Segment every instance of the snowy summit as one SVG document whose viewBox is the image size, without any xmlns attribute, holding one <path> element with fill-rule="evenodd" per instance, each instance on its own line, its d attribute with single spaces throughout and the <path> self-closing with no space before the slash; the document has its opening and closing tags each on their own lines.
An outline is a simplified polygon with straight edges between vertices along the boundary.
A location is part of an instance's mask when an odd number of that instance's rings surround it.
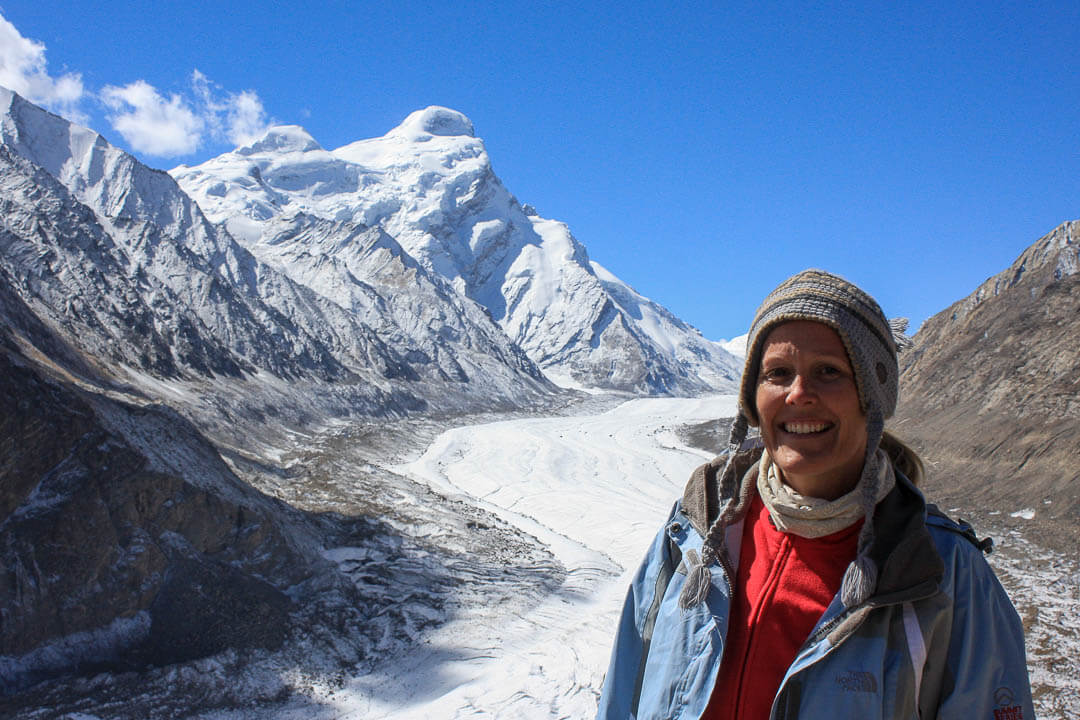
<svg viewBox="0 0 1080 720">
<path fill-rule="evenodd" d="M 533 209 L 519 203 L 495 175 L 482 140 L 476 137 L 472 122 L 460 112 L 435 106 L 414 112 L 382 137 L 360 140 L 331 151 L 324 150 L 304 129 L 294 126 L 272 128 L 262 139 L 194 167 L 180 166 L 171 173 L 213 222 L 222 223 L 255 255 L 315 290 L 341 284 L 342 265 L 325 261 L 348 250 L 346 239 L 360 227 L 382 229 L 427 271 L 442 277 L 458 292 L 479 304 L 548 376 L 562 385 L 678 395 L 733 388 L 738 362 L 720 345 L 712 342 L 594 262 L 564 223 L 539 216 Z M 281 238 L 292 227 L 314 220 L 335 224 L 317 256 L 284 248 Z"/>
</svg>

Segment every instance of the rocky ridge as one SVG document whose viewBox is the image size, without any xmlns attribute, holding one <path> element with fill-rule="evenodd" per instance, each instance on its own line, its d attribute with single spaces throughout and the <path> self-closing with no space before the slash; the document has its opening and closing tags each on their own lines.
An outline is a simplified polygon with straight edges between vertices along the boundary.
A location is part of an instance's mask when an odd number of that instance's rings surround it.
<svg viewBox="0 0 1080 720">
<path fill-rule="evenodd" d="M 1080 354 L 1076 351 L 1080 330 L 1080 221 L 1064 223 L 1025 250 L 1009 268 L 983 282 L 975 292 L 927 320 L 914 337 L 915 347 L 902 356 L 901 402 L 893 427 L 923 454 L 929 465 L 928 491 L 945 506 L 1003 509 L 1015 517 L 1038 520 L 1030 525 L 1039 539 L 1052 547 L 1072 546 L 1080 519 Z"/>
<path fill-rule="evenodd" d="M 0 106 L 8 107 L 0 122 L 0 200 L 3 204 L 0 267 L 5 283 L 38 317 L 121 381 L 138 382 L 140 374 L 194 382 L 222 376 L 242 381 L 261 372 L 282 380 L 308 381 L 336 387 L 343 404 L 388 411 L 427 406 L 445 398 L 478 405 L 523 404 L 555 390 L 538 369 L 475 304 L 457 296 L 440 278 L 430 278 L 386 235 L 346 226 L 345 237 L 356 240 L 341 258 L 353 301 L 316 292 L 252 255 L 225 230 L 212 224 L 167 174 L 147 168 L 94 133 L 37 108 L 13 93 L 0 89 Z M 388 304 L 403 308 L 396 314 L 377 311 Z M 315 241 L 306 253 L 321 259 Z M 284 235 L 277 237 L 279 247 L 288 244 Z M 374 312 L 357 312 L 364 303 Z"/>
<path fill-rule="evenodd" d="M 191 423 L 166 406 L 91 388 L 40 356 L 5 328 L 0 328 L 0 711 L 4 717 L 74 717 L 83 712 L 113 718 L 178 717 L 222 708 L 276 706 L 308 682 L 331 683 L 344 672 L 360 672 L 410 644 L 419 632 L 463 603 L 516 602 L 523 612 L 561 583 L 561 569 L 549 555 L 485 512 L 446 499 L 400 478 L 364 472 L 363 446 L 345 438 L 346 449 L 305 445 L 300 476 L 248 461 L 242 479 Z M 251 486 L 258 472 L 272 472 L 288 487 L 290 505 Z M 381 442 L 402 448 L 400 437 L 374 429 Z M 332 463 L 333 488 L 324 484 L 322 464 Z"/>
<path fill-rule="evenodd" d="M 289 631 L 289 589 L 327 571 L 329 565 L 318 556 L 314 534 L 295 511 L 241 483 L 193 426 L 167 407 L 118 402 L 59 381 L 27 358 L 9 334 L 0 335 L 0 436 L 3 444 L 0 495 L 4 587 L 0 597 L 0 695 L 79 666 L 127 667 L 178 662 L 216 653 L 230 647 L 278 648 Z"/>
</svg>

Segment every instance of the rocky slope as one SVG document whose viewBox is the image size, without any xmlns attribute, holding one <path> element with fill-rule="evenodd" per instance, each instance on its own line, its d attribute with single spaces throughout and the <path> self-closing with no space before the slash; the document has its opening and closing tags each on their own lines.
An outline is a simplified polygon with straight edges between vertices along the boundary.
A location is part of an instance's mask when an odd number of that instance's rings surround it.
<svg viewBox="0 0 1080 720">
<path fill-rule="evenodd" d="M 512 196 L 495 174 L 483 144 L 467 117 L 447 108 L 431 107 L 414 113 L 383 137 L 358 141 L 332 151 L 324 150 L 302 127 L 274 127 L 262 139 L 200 165 L 173 169 L 172 174 L 214 222 L 222 223 L 254 254 L 322 295 L 334 298 L 348 282 L 347 264 L 337 258 L 350 250 L 349 232 L 377 226 L 393 237 L 420 266 L 445 279 L 459 292 L 483 306 L 509 337 L 552 377 L 563 384 L 661 394 L 683 394 L 732 388 L 738 365 L 724 349 L 632 289 L 590 259 L 564 223 L 544 218 Z M 301 236 L 314 217 L 324 221 L 322 252 L 310 258 L 282 246 L 282 234 Z"/>
<path fill-rule="evenodd" d="M 314 682 L 332 684 L 409 646 L 422 629 L 439 621 L 460 604 L 518 602 L 523 612 L 561 584 L 562 570 L 544 549 L 481 509 L 439 496 L 400 477 L 371 472 L 363 451 L 370 439 L 328 436 L 329 449 L 311 441 L 297 447 L 301 456 L 285 468 L 247 463 L 240 479 L 201 433 L 175 411 L 137 397 L 101 392 L 43 357 L 7 328 L 0 326 L 0 717 L 184 717 L 215 709 L 276 704 Z M 402 451 L 401 429 L 371 425 L 374 442 Z M 264 486 L 283 485 L 292 505 L 263 494 L 248 484 L 262 474 Z"/>
<path fill-rule="evenodd" d="M 975 292 L 926 321 L 914 338 L 916 346 L 902 357 L 901 404 L 893 427 L 922 452 L 930 467 L 928 490 L 943 505 L 994 509 L 1029 523 L 1040 539 L 1054 547 L 1073 546 L 1080 526 L 1080 326 L 1080 222 L 1066 222 L 1032 245 L 1008 269 L 988 279 Z"/>
<path fill-rule="evenodd" d="M 165 407 L 128 404 L 79 390 L 29 360 L 9 332 L 0 333 L 0 528 L 3 577 L 0 590 L 0 694 L 77 667 L 106 666 L 134 668 L 149 664 L 165 664 L 213 654 L 229 647 L 278 647 L 289 631 L 290 589 L 327 570 L 311 531 L 294 510 L 255 491 L 235 478 L 210 444 L 189 423 Z"/>
</svg>

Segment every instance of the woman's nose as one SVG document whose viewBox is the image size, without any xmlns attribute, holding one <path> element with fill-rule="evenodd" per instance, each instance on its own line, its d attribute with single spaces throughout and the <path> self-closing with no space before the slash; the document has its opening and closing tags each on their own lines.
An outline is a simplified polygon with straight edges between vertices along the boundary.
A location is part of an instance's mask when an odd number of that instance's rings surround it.
<svg viewBox="0 0 1080 720">
<path fill-rule="evenodd" d="M 801 374 L 796 374 L 789 386 L 786 400 L 788 404 L 804 404 L 812 401 L 817 397 L 812 384 L 807 377 Z"/>
</svg>

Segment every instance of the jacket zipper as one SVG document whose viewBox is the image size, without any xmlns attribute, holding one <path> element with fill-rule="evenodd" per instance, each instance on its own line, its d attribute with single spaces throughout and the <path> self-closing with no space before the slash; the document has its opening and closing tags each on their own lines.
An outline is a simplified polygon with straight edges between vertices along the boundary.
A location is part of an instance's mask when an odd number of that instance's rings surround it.
<svg viewBox="0 0 1080 720">
<path fill-rule="evenodd" d="M 852 614 L 856 611 L 864 607 L 872 610 L 901 604 L 905 602 L 911 602 L 931 596 L 929 594 L 916 592 L 908 592 L 905 597 L 882 603 L 876 603 L 871 600 L 853 608 L 847 608 L 815 631 L 808 639 L 799 650 L 796 657 L 830 633 Z M 848 633 L 822 657 L 803 668 L 793 675 L 785 679 L 776 694 L 770 714 L 770 720 L 776 720 L 777 703 L 789 681 L 808 670 L 829 655 L 835 648 L 839 647 L 859 629 L 857 625 Z"/>
<path fill-rule="evenodd" d="M 860 605 L 855 608 L 847 608 L 822 626 L 810 636 L 796 654 L 796 658 L 805 650 L 812 646 L 828 635 L 857 609 L 864 606 Z M 856 627 L 822 657 L 785 679 L 778 690 L 773 702 L 769 716 L 770 720 L 778 720 L 776 714 L 778 707 L 778 702 L 789 682 L 815 665 L 840 645 L 858 629 Z"/>
</svg>

